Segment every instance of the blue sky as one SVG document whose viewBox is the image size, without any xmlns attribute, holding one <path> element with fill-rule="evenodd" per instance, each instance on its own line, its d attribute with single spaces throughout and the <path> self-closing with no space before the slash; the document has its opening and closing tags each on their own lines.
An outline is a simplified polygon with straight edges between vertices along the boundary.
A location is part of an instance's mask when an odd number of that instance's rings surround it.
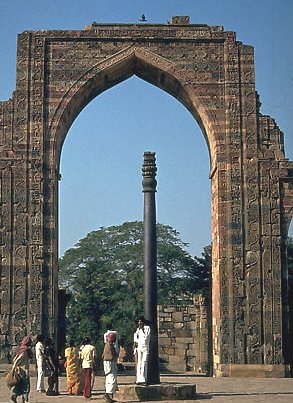
<svg viewBox="0 0 293 403">
<path fill-rule="evenodd" d="M 137 78 L 133 77 L 98 96 L 79 115 L 69 131 L 62 151 L 60 191 L 60 255 L 89 232 L 102 226 L 117 225 L 125 221 L 141 220 L 143 212 L 143 196 L 141 190 L 141 168 L 144 151 L 156 151 L 158 174 L 157 221 L 171 225 L 180 232 L 183 240 L 190 243 L 189 251 L 193 254 L 200 255 L 202 248 L 211 242 L 209 160 L 206 143 L 196 122 L 185 108 L 174 98 L 153 86 Z M 39 0 L 0 0 L 0 100 L 8 99 L 15 87 L 16 54 L 17 34 L 25 30 L 54 29 L 80 29 L 94 21 L 102 23 L 139 23 L 140 15 L 145 12 L 149 23 L 166 23 L 173 15 L 189 15 L 192 23 L 222 25 L 226 31 L 236 31 L 238 40 L 255 47 L 256 88 L 260 95 L 262 105 L 261 112 L 272 116 L 284 133 L 286 156 L 293 161 L 293 2 L 289 0 L 154 0 L 149 1 L 135 0 L 53 0 L 49 1 Z M 293 235 L 292 224 L 289 235 Z"/>
</svg>

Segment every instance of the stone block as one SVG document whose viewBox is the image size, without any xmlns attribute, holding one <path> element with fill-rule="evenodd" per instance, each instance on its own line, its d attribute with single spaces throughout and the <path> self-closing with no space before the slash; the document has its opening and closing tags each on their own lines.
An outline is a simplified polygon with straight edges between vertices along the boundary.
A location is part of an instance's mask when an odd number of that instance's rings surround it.
<svg viewBox="0 0 293 403">
<path fill-rule="evenodd" d="M 164 319 L 168 317 L 171 317 L 171 313 L 167 313 L 163 311 L 164 312 L 160 312 L 159 314 L 160 318 L 164 318 Z"/>
<path fill-rule="evenodd" d="M 158 339 L 165 338 L 170 338 L 168 334 L 168 332 L 163 332 L 165 333 L 161 332 L 160 332 L 158 337 L 160 338 Z"/>
<path fill-rule="evenodd" d="M 181 328 L 183 329 L 176 329 L 176 337 L 178 338 L 193 337 L 193 335 L 191 331 L 187 329 Z"/>
<path fill-rule="evenodd" d="M 163 354 L 170 355 L 174 355 L 175 353 L 175 349 L 171 347 L 166 347 L 162 348 L 162 350 Z"/>
<path fill-rule="evenodd" d="M 184 324 L 181 322 L 176 323 L 178 322 L 173 323 L 173 325 L 175 330 L 184 328 Z"/>
<path fill-rule="evenodd" d="M 186 372 L 187 369 L 185 363 L 171 363 L 165 362 L 167 363 L 162 363 L 160 367 L 161 369 L 162 370 L 174 373 L 182 373 Z"/>
<path fill-rule="evenodd" d="M 186 323 L 185 324 L 185 328 L 189 330 L 189 331 L 197 329 L 197 326 L 195 321 L 190 321 Z"/>
<path fill-rule="evenodd" d="M 176 311 L 176 307 L 172 307 L 174 306 L 170 307 L 167 307 L 163 309 L 163 312 L 168 313 L 172 313 Z"/>
<path fill-rule="evenodd" d="M 194 338 L 192 337 L 176 337 L 176 341 L 179 343 L 184 343 L 188 344 L 189 343 L 194 343 Z"/>
<path fill-rule="evenodd" d="M 199 309 L 197 307 L 189 306 L 188 308 L 188 312 L 189 314 L 193 314 L 198 315 L 199 313 Z"/>
<path fill-rule="evenodd" d="M 167 337 L 162 338 L 160 337 L 158 342 L 160 346 L 164 347 L 167 346 L 171 346 L 171 339 L 169 338 L 165 338 Z"/>
<path fill-rule="evenodd" d="M 125 385 L 119 386 L 119 389 L 114 396 L 115 400 L 124 402 L 127 401 L 141 401 L 174 400 L 192 400 L 196 399 L 196 384 L 161 384 L 159 385 L 142 386 L 134 385 Z"/>
<path fill-rule="evenodd" d="M 180 357 L 176 354 L 177 355 L 169 356 L 169 363 L 177 363 L 175 364 L 182 362 L 182 357 Z"/>
<path fill-rule="evenodd" d="M 195 342 L 193 343 L 189 343 L 188 345 L 188 349 L 192 351 L 196 351 L 200 349 L 200 345 L 199 342 Z"/>
<path fill-rule="evenodd" d="M 168 322 L 172 319 L 170 318 L 166 318 L 164 322 L 160 323 L 160 331 L 162 332 L 170 330 L 171 326 L 170 325 L 171 322 Z"/>
<path fill-rule="evenodd" d="M 187 350 L 188 347 L 187 344 L 183 343 L 178 343 L 177 341 L 172 345 L 177 349 L 183 349 Z"/>
<path fill-rule="evenodd" d="M 174 312 L 172 315 L 172 320 L 175 322 L 183 322 L 183 313 L 181 312 Z"/>
<path fill-rule="evenodd" d="M 284 365 L 276 365 L 254 364 L 229 364 L 220 366 L 221 372 L 220 376 L 237 377 L 245 377 L 262 378 L 285 377 L 286 373 L 286 369 Z"/>
<path fill-rule="evenodd" d="M 179 357 L 185 357 L 187 352 L 187 349 L 181 348 L 183 349 L 178 348 L 180 349 L 176 349 L 176 355 Z"/>
</svg>

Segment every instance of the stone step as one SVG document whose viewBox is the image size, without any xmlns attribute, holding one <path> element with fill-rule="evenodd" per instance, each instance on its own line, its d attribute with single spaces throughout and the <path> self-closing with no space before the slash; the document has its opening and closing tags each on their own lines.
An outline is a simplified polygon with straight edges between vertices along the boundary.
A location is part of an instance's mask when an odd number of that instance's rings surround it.
<svg viewBox="0 0 293 403">
<path fill-rule="evenodd" d="M 120 402 L 133 401 L 151 401 L 160 400 L 158 401 L 167 400 L 196 400 L 196 384 L 162 384 L 145 386 L 135 385 L 119 385 L 119 390 L 115 394 L 114 399 Z"/>
</svg>

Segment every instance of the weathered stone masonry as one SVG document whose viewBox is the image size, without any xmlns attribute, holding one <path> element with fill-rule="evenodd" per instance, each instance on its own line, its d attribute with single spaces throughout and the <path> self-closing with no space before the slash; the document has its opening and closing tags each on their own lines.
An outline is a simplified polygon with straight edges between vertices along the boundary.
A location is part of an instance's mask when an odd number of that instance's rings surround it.
<svg viewBox="0 0 293 403">
<path fill-rule="evenodd" d="M 292 360 L 288 343 L 287 296 L 285 242 L 293 210 L 293 164 L 285 158 L 282 134 L 271 117 L 260 115 L 255 86 L 253 48 L 236 40 L 235 32 L 226 32 L 220 26 L 192 25 L 179 18 L 169 25 L 94 24 L 81 31 L 25 31 L 18 36 L 16 89 L 10 100 L 0 103 L 0 175 L 1 193 L 0 250 L 1 256 L 0 289 L 0 346 L 2 359 L 9 358 L 10 347 L 16 345 L 25 333 L 36 334 L 41 331 L 56 338 L 58 255 L 58 186 L 60 154 L 68 129 L 86 104 L 99 94 L 134 74 L 173 95 L 190 111 L 201 128 L 209 149 L 211 166 L 213 265 L 213 358 L 215 375 L 229 375 L 241 365 L 252 365 L 262 368 L 273 368 L 279 376 L 283 376 L 288 363 Z"/>
<path fill-rule="evenodd" d="M 177 372 L 194 371 L 199 373 L 210 374 L 211 367 L 211 357 L 210 353 L 211 349 L 210 340 L 210 321 L 209 302 L 207 297 L 200 294 L 194 296 L 192 305 L 183 306 L 179 305 L 173 306 L 158 306 L 159 335 L 159 353 L 161 361 L 161 366 L 165 369 Z"/>
</svg>

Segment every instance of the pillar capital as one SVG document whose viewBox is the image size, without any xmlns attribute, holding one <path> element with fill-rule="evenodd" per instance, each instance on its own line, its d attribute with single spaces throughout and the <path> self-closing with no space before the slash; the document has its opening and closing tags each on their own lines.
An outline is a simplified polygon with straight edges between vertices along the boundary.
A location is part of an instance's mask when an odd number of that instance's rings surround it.
<svg viewBox="0 0 293 403">
<path fill-rule="evenodd" d="M 144 152 L 144 159 L 142 169 L 142 174 L 143 178 L 142 182 L 143 192 L 155 192 L 156 190 L 157 182 L 155 178 L 156 178 L 157 167 L 156 166 L 156 161 L 155 152 L 154 152 L 146 151 L 148 152 Z"/>
</svg>

